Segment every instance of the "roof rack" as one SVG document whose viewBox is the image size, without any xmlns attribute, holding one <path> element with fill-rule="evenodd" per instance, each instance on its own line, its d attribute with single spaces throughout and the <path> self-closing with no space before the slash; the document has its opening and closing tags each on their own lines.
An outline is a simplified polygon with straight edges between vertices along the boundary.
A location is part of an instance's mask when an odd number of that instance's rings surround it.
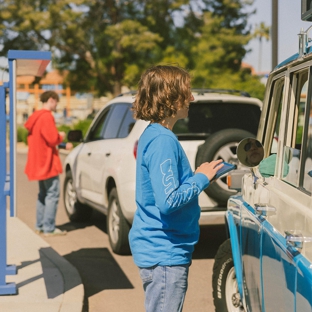
<svg viewBox="0 0 312 312">
<path fill-rule="evenodd" d="M 122 93 L 117 96 L 118 97 L 129 95 L 134 95 L 138 92 L 135 90 L 130 90 L 130 91 Z"/>
<path fill-rule="evenodd" d="M 199 95 L 203 95 L 206 93 L 227 93 L 232 94 L 237 93 L 241 95 L 241 96 L 250 97 L 251 97 L 249 93 L 244 91 L 232 89 L 205 89 L 207 88 L 199 89 L 196 88 L 192 89 L 192 92 L 196 93 Z"/>
</svg>

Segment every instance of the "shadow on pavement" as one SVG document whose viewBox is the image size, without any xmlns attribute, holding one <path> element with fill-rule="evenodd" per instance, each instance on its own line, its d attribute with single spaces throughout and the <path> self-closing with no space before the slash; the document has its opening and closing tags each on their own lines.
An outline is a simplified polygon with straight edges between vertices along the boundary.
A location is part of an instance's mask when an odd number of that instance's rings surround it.
<svg viewBox="0 0 312 312">
<path fill-rule="evenodd" d="M 84 248 L 63 256 L 64 258 L 72 264 L 79 272 L 84 288 L 85 295 L 84 298 L 83 308 L 82 312 L 89 312 L 89 302 L 88 298 L 104 290 L 111 289 L 133 289 L 134 287 L 124 273 L 107 248 Z"/>
<path fill-rule="evenodd" d="M 133 289 L 133 286 L 107 248 L 84 248 L 66 255 L 63 257 L 73 265 L 74 265 L 79 272 L 85 289 L 85 296 L 89 297 L 102 291 L 108 289 Z"/>
<path fill-rule="evenodd" d="M 32 283 L 42 278 L 44 279 L 45 286 L 48 299 L 53 299 L 74 288 L 80 284 L 80 280 L 74 278 L 66 280 L 65 289 L 64 288 L 64 282 L 62 274 L 60 271 L 60 267 L 63 266 L 64 270 L 69 269 L 66 265 L 65 261 L 53 248 L 49 247 L 45 247 L 39 249 L 40 258 L 30 261 L 23 261 L 17 268 L 17 270 L 21 270 L 29 266 L 35 265 L 39 262 L 41 265 L 42 273 L 31 277 L 22 281 L 16 285 L 18 289 L 22 287 Z M 34 267 L 29 270 L 35 271 L 36 269 Z"/>
<path fill-rule="evenodd" d="M 214 259 L 215 256 L 219 247 L 227 238 L 226 229 L 225 224 L 219 224 L 217 225 L 208 225 L 200 227 L 200 236 L 199 241 L 195 247 L 195 250 L 193 254 L 193 259 Z M 91 226 L 95 226 L 105 233 L 107 234 L 106 223 L 106 216 L 97 211 L 93 211 L 90 221 L 84 222 L 69 222 L 59 226 L 58 227 L 63 230 L 71 231 L 84 228 Z"/>
<path fill-rule="evenodd" d="M 74 230 L 86 228 L 90 226 L 95 226 L 105 233 L 107 234 L 106 223 L 106 216 L 95 210 L 92 213 L 90 220 L 82 222 L 70 222 L 60 225 L 56 226 L 62 230 L 66 230 L 68 232 L 74 231 Z"/>
</svg>

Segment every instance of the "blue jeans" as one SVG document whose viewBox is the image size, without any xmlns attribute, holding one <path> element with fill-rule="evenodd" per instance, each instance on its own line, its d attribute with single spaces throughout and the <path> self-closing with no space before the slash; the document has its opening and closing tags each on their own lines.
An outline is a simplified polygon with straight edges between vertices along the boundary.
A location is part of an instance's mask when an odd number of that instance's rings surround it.
<svg viewBox="0 0 312 312">
<path fill-rule="evenodd" d="M 140 276 L 143 282 L 143 286 L 145 294 L 145 306 L 146 312 L 178 312 L 182 311 L 184 301 L 188 285 L 188 280 L 189 264 L 184 265 L 170 266 L 155 266 L 147 268 L 139 268 Z"/>
<path fill-rule="evenodd" d="M 55 229 L 55 220 L 57 208 L 59 200 L 60 192 L 60 186 L 59 175 L 48 179 L 39 181 L 39 191 L 37 203 L 36 208 L 37 212 L 36 213 L 36 229 L 41 230 L 46 233 L 49 232 L 53 232 Z"/>
</svg>

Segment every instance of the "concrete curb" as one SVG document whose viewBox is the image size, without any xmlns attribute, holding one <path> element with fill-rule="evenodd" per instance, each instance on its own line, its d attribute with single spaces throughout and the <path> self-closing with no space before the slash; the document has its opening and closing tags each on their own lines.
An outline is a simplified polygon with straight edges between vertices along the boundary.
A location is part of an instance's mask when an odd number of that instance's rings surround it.
<svg viewBox="0 0 312 312">
<path fill-rule="evenodd" d="M 33 312 L 37 311 L 56 312 L 81 312 L 83 307 L 84 293 L 84 288 L 79 274 L 77 270 L 73 265 L 60 255 L 45 241 L 17 217 L 11 217 L 7 216 L 7 257 L 8 265 L 16 265 L 17 269 L 17 275 L 10 275 L 6 277 L 7 283 L 15 283 L 17 288 L 17 294 L 9 296 L 0 296 L 0 301 L 1 311 L 12 312 Z M 7 215 L 10 215 L 8 210 Z"/>
<path fill-rule="evenodd" d="M 61 273 L 64 282 L 63 293 L 63 300 L 59 312 L 81 312 L 83 307 L 84 292 L 84 288 L 79 274 L 76 268 L 71 264 L 64 258 L 51 248 L 42 250 L 45 255 Z"/>
</svg>

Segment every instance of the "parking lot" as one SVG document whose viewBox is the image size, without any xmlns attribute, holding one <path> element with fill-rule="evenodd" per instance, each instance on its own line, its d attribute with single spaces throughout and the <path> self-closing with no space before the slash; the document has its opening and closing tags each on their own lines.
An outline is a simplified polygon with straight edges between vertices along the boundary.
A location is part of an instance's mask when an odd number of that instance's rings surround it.
<svg viewBox="0 0 312 312">
<path fill-rule="evenodd" d="M 94 212 L 90 221 L 86 223 L 73 223 L 68 220 L 61 199 L 57 216 L 57 226 L 68 231 L 67 235 L 63 237 L 43 238 L 50 244 L 52 248 L 74 265 L 78 269 L 85 288 L 85 299 L 83 312 L 123 311 L 143 312 L 143 292 L 137 269 L 134 264 L 131 256 L 119 256 L 113 253 L 109 245 L 106 229 L 104 215 Z M 212 287 L 211 283 L 213 260 L 218 247 L 225 239 L 224 226 L 202 227 L 200 240 L 195 250 L 189 278 L 189 286 L 183 312 L 190 312 L 213 311 L 212 292 Z M 26 159 L 26 153 L 18 153 L 17 158 L 17 216 L 32 229 L 35 221 L 35 205 L 38 188 L 37 182 L 28 182 L 27 178 L 23 172 Z M 64 177 L 62 173 L 61 178 L 62 184 Z"/>
</svg>

